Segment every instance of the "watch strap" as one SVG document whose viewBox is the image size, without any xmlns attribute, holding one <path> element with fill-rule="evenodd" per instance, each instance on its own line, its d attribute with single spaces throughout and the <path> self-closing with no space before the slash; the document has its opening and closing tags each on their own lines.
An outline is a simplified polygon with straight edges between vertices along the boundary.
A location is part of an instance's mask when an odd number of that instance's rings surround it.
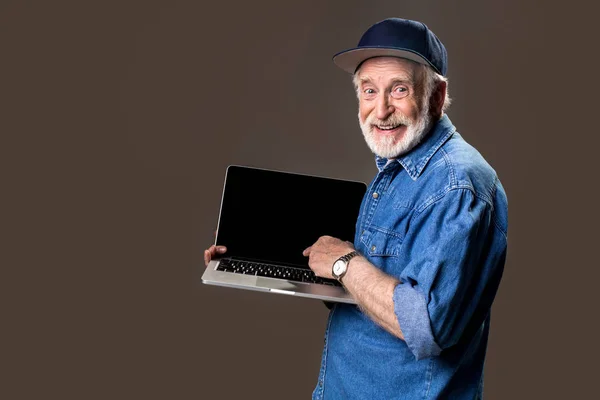
<svg viewBox="0 0 600 400">
<path fill-rule="evenodd" d="M 355 250 L 345 255 L 340 258 L 341 259 L 346 262 L 348 262 L 354 257 L 358 255 L 358 252 Z"/>
<path fill-rule="evenodd" d="M 344 272 L 339 276 L 335 278 L 343 285 L 342 279 L 345 275 L 347 273 L 348 265 L 349 261 L 354 257 L 358 255 L 358 252 L 355 250 L 339 258 L 336 262 L 341 260 L 345 262 L 346 264 L 346 268 Z"/>
</svg>

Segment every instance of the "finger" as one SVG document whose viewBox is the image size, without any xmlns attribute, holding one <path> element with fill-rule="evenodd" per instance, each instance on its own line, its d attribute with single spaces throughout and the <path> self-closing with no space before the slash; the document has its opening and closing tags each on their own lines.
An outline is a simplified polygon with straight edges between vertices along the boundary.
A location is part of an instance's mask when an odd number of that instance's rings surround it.
<svg viewBox="0 0 600 400">
<path fill-rule="evenodd" d="M 212 257 L 216 256 L 218 254 L 222 254 L 226 252 L 227 250 L 226 246 L 223 246 L 211 245 L 208 250 Z"/>
<path fill-rule="evenodd" d="M 312 246 L 310 246 L 304 250 L 302 254 L 306 257 L 309 256 L 312 248 Z"/>
<path fill-rule="evenodd" d="M 204 258 L 205 266 L 208 266 L 211 257 L 210 256 L 210 252 L 207 250 L 205 250 L 204 253 Z"/>
</svg>

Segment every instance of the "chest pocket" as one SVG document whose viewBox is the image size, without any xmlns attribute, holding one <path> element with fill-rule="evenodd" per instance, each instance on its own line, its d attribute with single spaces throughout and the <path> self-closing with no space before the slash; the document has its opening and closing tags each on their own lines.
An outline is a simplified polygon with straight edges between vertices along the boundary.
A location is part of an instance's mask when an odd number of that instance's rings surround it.
<svg viewBox="0 0 600 400">
<path fill-rule="evenodd" d="M 371 257 L 393 257 L 399 255 L 402 242 L 402 236 L 396 233 L 379 227 L 370 226 L 365 228 L 361 234 L 360 240 L 364 248 L 364 253 Z"/>
</svg>

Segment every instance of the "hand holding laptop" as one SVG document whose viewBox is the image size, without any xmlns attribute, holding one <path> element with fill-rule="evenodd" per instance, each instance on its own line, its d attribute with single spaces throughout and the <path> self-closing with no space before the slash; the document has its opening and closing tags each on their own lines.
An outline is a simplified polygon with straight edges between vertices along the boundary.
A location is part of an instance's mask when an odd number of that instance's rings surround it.
<svg viewBox="0 0 600 400">
<path fill-rule="evenodd" d="M 225 254 L 227 250 L 226 246 L 221 246 L 211 245 L 209 248 L 204 251 L 204 258 L 205 266 L 209 266 L 208 265 L 212 259 L 216 257 L 217 255 L 221 255 Z M 217 237 L 218 231 L 217 229 L 215 232 L 215 238 Z"/>
<path fill-rule="evenodd" d="M 212 245 L 208 249 L 204 251 L 204 258 L 205 266 L 209 266 L 208 265 L 212 259 L 216 257 L 218 255 L 222 255 L 226 253 L 227 249 L 225 246 L 220 246 Z"/>
</svg>

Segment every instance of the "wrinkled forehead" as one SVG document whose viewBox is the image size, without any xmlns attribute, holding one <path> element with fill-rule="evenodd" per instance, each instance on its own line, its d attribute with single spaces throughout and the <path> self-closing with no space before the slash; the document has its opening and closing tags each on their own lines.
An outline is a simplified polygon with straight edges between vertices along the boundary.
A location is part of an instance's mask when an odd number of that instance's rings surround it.
<svg viewBox="0 0 600 400">
<path fill-rule="evenodd" d="M 413 82 L 418 81 L 421 76 L 420 72 L 422 69 L 421 64 L 407 59 L 396 57 L 375 57 L 366 60 L 360 65 L 354 75 L 355 82 L 369 80 L 373 80 L 377 78 L 390 79 L 401 79 Z"/>
</svg>

